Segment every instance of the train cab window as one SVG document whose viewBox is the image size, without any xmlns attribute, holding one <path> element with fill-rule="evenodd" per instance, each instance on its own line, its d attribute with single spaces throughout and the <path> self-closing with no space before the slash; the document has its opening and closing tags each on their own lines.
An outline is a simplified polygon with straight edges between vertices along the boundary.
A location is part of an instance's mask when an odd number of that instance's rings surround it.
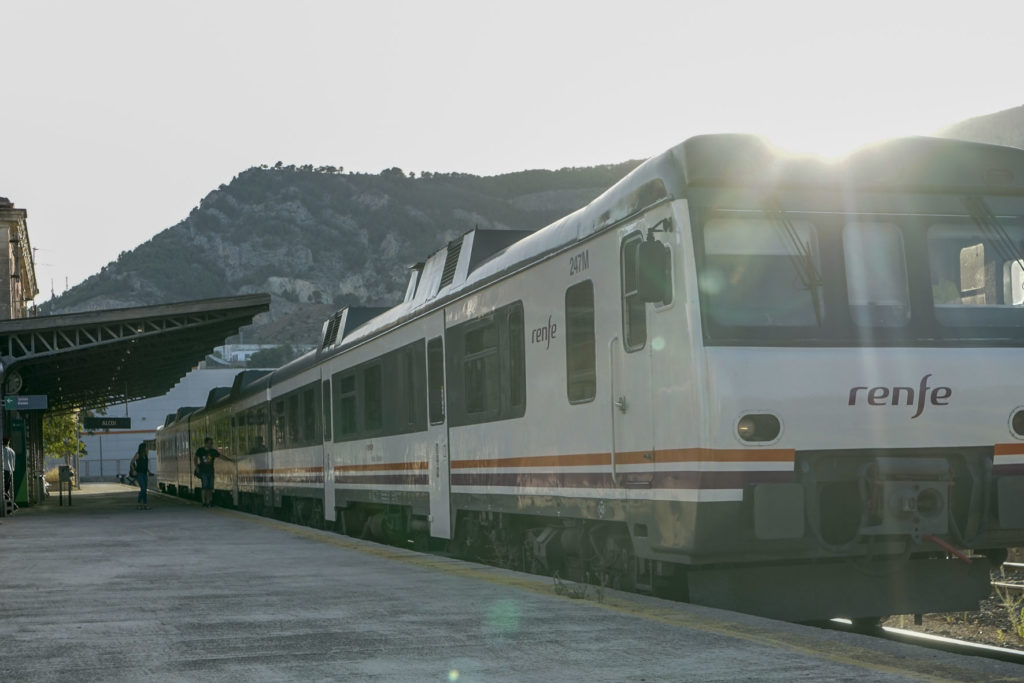
<svg viewBox="0 0 1024 683">
<path fill-rule="evenodd" d="M 704 230 L 705 262 L 698 282 L 711 321 L 717 325 L 732 326 L 748 326 L 819 327 L 825 313 L 822 296 L 821 268 L 815 225 L 795 218 L 782 227 L 767 218 L 716 218 L 708 221 Z"/>
<path fill-rule="evenodd" d="M 322 405 L 323 441 L 327 442 L 331 440 L 332 436 L 331 401 L 331 384 L 329 379 L 322 382 Z"/>
<path fill-rule="evenodd" d="M 637 232 L 628 236 L 623 240 L 620 255 L 623 329 L 624 347 L 627 351 L 635 351 L 645 347 L 647 335 L 646 306 L 639 294 L 638 284 L 637 257 L 638 249 L 643 240 L 643 233 Z"/>
<path fill-rule="evenodd" d="M 427 347 L 427 366 L 428 406 L 429 420 L 431 424 L 439 424 L 445 421 L 445 390 L 443 342 L 441 336 L 428 340 Z"/>
<path fill-rule="evenodd" d="M 910 311 L 906 262 L 901 233 L 896 225 L 886 223 L 854 222 L 846 225 L 843 230 L 843 245 L 850 314 L 859 326 L 893 327 L 905 326 L 909 323 Z"/>
<path fill-rule="evenodd" d="M 567 396 L 570 403 L 580 403 L 594 400 L 596 393 L 596 360 L 594 310 L 594 290 L 592 281 L 588 280 L 572 286 L 566 290 L 565 296 Z"/>
</svg>

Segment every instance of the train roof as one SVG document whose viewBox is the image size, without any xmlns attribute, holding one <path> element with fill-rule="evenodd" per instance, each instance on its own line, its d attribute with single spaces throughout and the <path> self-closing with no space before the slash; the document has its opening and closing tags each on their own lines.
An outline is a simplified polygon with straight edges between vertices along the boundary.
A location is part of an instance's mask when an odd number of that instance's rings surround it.
<svg viewBox="0 0 1024 683">
<path fill-rule="evenodd" d="M 208 394 L 207 401 L 205 405 L 205 409 L 209 409 L 231 395 L 231 387 L 221 386 L 223 387 L 216 387 L 210 390 Z"/>
<path fill-rule="evenodd" d="M 544 258 L 634 216 L 658 202 L 686 197 L 690 192 L 707 189 L 736 187 L 772 189 L 781 187 L 839 191 L 853 187 L 868 191 L 976 192 L 1024 194 L 1024 150 L 957 140 L 921 137 L 901 138 L 866 147 L 837 162 L 793 155 L 777 149 L 759 137 L 742 134 L 713 134 L 693 137 L 644 162 L 586 206 L 536 231 L 473 229 L 445 245 L 422 262 L 412 266 L 404 300 L 393 307 L 343 307 L 324 323 L 319 346 L 258 382 L 264 388 L 317 362 L 323 357 L 365 342 L 383 331 L 425 313 L 470 290 Z"/>
<path fill-rule="evenodd" d="M 800 157 L 780 151 L 754 135 L 707 135 L 690 138 L 670 151 L 680 162 L 686 187 L 784 187 L 829 190 L 854 187 L 862 191 L 900 191 L 1014 194 L 1024 194 L 1024 150 L 1014 148 L 960 140 L 926 137 L 896 138 L 864 147 L 837 161 L 829 161 L 814 157 Z"/>
<path fill-rule="evenodd" d="M 254 369 L 252 370 L 243 370 L 236 375 L 233 381 L 231 389 L 231 396 L 236 397 L 240 395 L 251 385 L 261 379 L 269 375 L 273 371 L 266 369 Z"/>
</svg>

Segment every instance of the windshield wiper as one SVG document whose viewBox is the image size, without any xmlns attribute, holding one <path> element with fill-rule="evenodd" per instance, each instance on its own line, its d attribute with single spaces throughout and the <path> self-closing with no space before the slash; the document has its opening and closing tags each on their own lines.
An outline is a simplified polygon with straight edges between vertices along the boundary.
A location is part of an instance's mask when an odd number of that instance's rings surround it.
<svg viewBox="0 0 1024 683">
<path fill-rule="evenodd" d="M 781 206 L 776 197 L 765 198 L 762 210 L 788 240 L 791 249 L 787 249 L 787 253 L 802 286 L 809 292 L 816 321 L 818 327 L 822 326 L 822 315 L 820 294 L 823 282 L 822 277 L 816 267 L 810 245 L 801 239 L 799 233 Z"/>
<path fill-rule="evenodd" d="M 1024 270 L 1024 253 L 1014 242 L 1006 230 L 991 210 L 983 197 L 976 195 L 963 196 L 962 201 L 978 228 L 994 247 L 1003 261 L 1016 261 Z"/>
</svg>

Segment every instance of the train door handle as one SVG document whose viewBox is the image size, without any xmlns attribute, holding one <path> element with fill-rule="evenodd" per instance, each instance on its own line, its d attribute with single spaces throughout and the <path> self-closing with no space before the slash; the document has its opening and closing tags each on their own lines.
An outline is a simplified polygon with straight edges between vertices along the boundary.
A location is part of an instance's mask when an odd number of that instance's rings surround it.
<svg viewBox="0 0 1024 683">
<path fill-rule="evenodd" d="M 625 396 L 619 396 L 616 400 L 614 405 L 617 407 L 620 412 L 625 413 L 627 410 L 627 401 Z"/>
</svg>

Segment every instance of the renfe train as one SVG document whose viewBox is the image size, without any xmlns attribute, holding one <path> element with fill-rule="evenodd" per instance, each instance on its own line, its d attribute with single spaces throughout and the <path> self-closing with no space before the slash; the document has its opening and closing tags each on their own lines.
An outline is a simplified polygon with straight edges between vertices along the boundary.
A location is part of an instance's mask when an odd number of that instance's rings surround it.
<svg viewBox="0 0 1024 683">
<path fill-rule="evenodd" d="M 159 482 L 168 492 L 195 496 L 192 455 L 208 434 L 226 458 L 217 465 L 216 497 L 223 504 L 386 542 L 447 549 L 464 556 L 575 580 L 682 597 L 693 602 L 799 621 L 841 616 L 870 621 L 884 615 L 974 609 L 989 590 L 989 573 L 1024 536 L 1024 151 L 959 141 L 912 137 L 881 143 L 834 163 L 784 155 L 751 135 L 711 135 L 692 138 L 643 164 L 587 206 L 534 233 L 475 229 L 413 267 L 404 301 L 389 309 L 344 308 L 326 322 L 317 349 L 273 372 L 240 371 L 232 386 L 212 391 L 205 407 L 180 409 L 158 433 Z"/>
</svg>

